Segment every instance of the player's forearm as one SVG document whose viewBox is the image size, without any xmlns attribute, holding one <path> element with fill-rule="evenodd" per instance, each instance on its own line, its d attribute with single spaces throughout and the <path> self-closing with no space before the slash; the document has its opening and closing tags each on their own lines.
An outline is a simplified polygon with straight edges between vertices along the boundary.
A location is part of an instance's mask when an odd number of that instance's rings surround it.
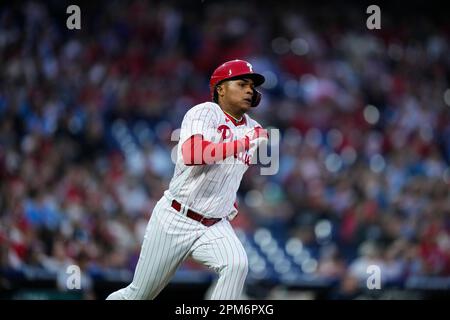
<svg viewBox="0 0 450 320">
<path fill-rule="evenodd" d="M 245 138 L 229 142 L 221 143 L 214 143 L 205 140 L 200 136 L 194 136 L 182 144 L 182 152 L 183 160 L 185 165 L 204 165 L 216 163 L 225 159 L 231 156 L 237 155 L 240 152 L 248 150 L 249 146 L 249 142 L 248 138 Z"/>
</svg>

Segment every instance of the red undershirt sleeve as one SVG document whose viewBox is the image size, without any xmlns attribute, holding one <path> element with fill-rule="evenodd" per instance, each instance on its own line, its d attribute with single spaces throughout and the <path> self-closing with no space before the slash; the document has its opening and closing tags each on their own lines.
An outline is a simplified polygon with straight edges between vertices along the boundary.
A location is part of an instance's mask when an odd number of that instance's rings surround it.
<svg viewBox="0 0 450 320">
<path fill-rule="evenodd" d="M 218 143 L 213 143 L 204 139 L 202 135 L 196 134 L 187 139 L 182 146 L 182 154 L 184 165 L 203 165 L 212 164 L 223 160 L 240 152 L 248 150 L 249 146 L 249 138 L 244 138 L 228 142 Z"/>
</svg>

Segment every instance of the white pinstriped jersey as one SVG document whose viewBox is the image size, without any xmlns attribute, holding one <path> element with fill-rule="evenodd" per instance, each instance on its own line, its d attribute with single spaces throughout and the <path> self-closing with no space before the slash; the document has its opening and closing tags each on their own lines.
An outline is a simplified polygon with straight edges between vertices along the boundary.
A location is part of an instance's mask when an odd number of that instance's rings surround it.
<svg viewBox="0 0 450 320">
<path fill-rule="evenodd" d="M 248 168 L 250 157 L 248 152 L 241 152 L 236 159 L 232 156 L 216 164 L 186 166 L 183 161 L 181 151 L 182 144 L 191 136 L 197 134 L 203 135 L 204 139 L 215 143 L 232 141 L 244 137 L 246 131 L 260 125 L 246 114 L 243 124 L 235 125 L 222 110 L 218 104 L 211 102 L 205 102 L 191 108 L 186 114 L 182 122 L 174 175 L 165 194 L 170 199 L 174 199 L 193 210 L 208 217 L 221 218 L 229 215 L 232 211 L 237 192 L 243 175 Z"/>
</svg>

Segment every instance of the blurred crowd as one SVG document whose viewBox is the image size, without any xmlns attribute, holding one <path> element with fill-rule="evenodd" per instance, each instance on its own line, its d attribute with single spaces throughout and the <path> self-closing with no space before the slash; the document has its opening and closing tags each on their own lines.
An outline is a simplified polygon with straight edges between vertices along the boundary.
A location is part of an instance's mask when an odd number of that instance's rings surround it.
<svg viewBox="0 0 450 320">
<path fill-rule="evenodd" d="M 311 272 L 320 276 L 342 279 L 342 292 L 350 291 L 355 282 L 367 278 L 367 265 L 381 265 L 385 281 L 402 282 L 413 276 L 450 276 L 450 28 L 436 19 L 412 16 L 399 19 L 383 14 L 382 30 L 367 30 L 365 9 L 356 7 L 318 9 L 299 4 L 261 6 L 255 1 L 222 4 L 218 2 L 176 3 L 138 1 L 99 1 L 82 7 L 81 30 L 67 30 L 65 23 L 65 3 L 56 1 L 45 3 L 29 1 L 0 8 L 0 267 L 4 275 L 36 267 L 55 272 L 74 263 L 94 274 L 117 268 L 134 270 L 145 228 L 153 207 L 167 187 L 173 172 L 171 132 L 179 127 L 184 113 L 195 104 L 209 100 L 208 81 L 212 70 L 224 61 L 239 58 L 249 60 L 255 69 L 266 76 L 261 105 L 250 114 L 266 127 L 280 129 L 280 170 L 276 175 L 261 176 L 257 166 L 249 168 L 238 195 L 240 213 L 232 224 L 250 234 L 260 227 L 268 228 L 278 240 L 297 239 L 316 253 L 317 264 Z"/>
</svg>

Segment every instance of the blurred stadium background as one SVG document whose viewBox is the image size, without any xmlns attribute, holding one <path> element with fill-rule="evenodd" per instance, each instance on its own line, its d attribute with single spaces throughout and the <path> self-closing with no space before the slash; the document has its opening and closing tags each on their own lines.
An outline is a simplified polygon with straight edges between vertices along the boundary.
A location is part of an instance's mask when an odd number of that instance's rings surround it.
<svg viewBox="0 0 450 320">
<path fill-rule="evenodd" d="M 380 3 L 382 30 L 366 29 L 368 2 L 326 2 L 195 1 L 90 1 L 80 2 L 82 30 L 67 30 L 66 25 L 68 1 L 21 1 L 0 6 L 0 299 L 103 299 L 112 291 L 127 284 L 131 279 L 145 228 L 153 207 L 166 188 L 174 170 L 169 154 L 176 143 L 169 138 L 189 107 L 208 99 L 208 80 L 212 70 L 222 62 L 236 58 L 248 59 L 268 79 L 263 88 L 263 102 L 252 114 L 263 126 L 281 129 L 280 170 L 275 176 L 260 176 L 258 167 L 251 167 L 245 176 L 238 195 L 240 215 L 232 222 L 248 253 L 250 265 L 244 299 L 424 299 L 450 296 L 450 28 L 448 12 L 423 1 Z M 203 298 L 216 276 L 188 260 L 158 299 Z M 81 291 L 66 289 L 67 266 L 75 264 L 83 271 Z M 382 290 L 367 290 L 367 266 L 374 264 L 381 267 Z"/>
</svg>

